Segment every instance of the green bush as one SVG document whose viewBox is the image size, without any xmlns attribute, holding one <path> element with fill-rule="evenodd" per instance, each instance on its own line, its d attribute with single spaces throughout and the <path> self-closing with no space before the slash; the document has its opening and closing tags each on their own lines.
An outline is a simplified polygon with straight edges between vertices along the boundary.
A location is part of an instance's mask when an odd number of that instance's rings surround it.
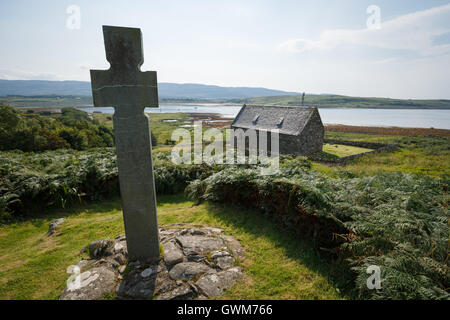
<svg viewBox="0 0 450 320">
<path fill-rule="evenodd" d="M 54 150 L 64 148 L 70 148 L 78 150 L 85 150 L 89 148 L 106 147 L 111 147 L 114 145 L 113 140 L 113 131 L 93 120 L 86 112 L 71 108 L 62 108 L 61 115 L 49 116 L 45 116 L 27 112 L 23 113 L 13 108 L 0 103 L 0 150 L 19 150 L 27 152 L 37 151 Z"/>
<path fill-rule="evenodd" d="M 258 209 L 297 231 L 305 236 L 311 236 L 315 238 L 319 246 L 349 261 L 355 276 L 355 289 L 360 298 L 381 299 L 449 299 L 450 275 L 448 256 L 449 231 L 447 206 L 449 198 L 448 193 L 448 179 L 435 179 L 400 173 L 384 173 L 372 177 L 329 179 L 319 174 L 307 165 L 293 161 L 283 161 L 278 173 L 271 176 L 261 176 L 258 169 L 225 169 L 205 179 L 192 182 L 186 189 L 187 194 L 197 201 L 207 200 L 238 204 Z M 376 265 L 381 268 L 382 290 L 368 290 L 366 283 L 368 276 L 366 270 L 369 265 Z"/>
<path fill-rule="evenodd" d="M 87 151 L 61 150 L 38 153 L 16 151 L 10 152 L 0 152 L 0 221 L 22 216 L 39 214 L 48 208 L 57 207 L 65 207 L 81 201 L 91 201 L 119 195 L 118 175 L 115 152 L 113 148 L 100 148 Z M 172 194 L 182 192 L 190 181 L 206 177 L 214 172 L 212 168 L 205 165 L 174 165 L 170 160 L 170 153 L 160 153 L 156 152 L 154 158 L 156 192 L 160 194 Z"/>
</svg>

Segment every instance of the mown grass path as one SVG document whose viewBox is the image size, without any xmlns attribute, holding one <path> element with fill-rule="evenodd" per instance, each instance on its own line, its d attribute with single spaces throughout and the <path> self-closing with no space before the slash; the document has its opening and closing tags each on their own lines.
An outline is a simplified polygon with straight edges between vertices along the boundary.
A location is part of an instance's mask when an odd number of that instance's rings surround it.
<svg viewBox="0 0 450 320">
<path fill-rule="evenodd" d="M 240 240 L 246 251 L 246 257 L 242 264 L 246 275 L 243 281 L 231 288 L 223 297 L 229 299 L 340 299 L 345 298 L 333 285 L 330 279 L 339 272 L 340 265 L 330 263 L 322 257 L 309 241 L 298 239 L 272 223 L 258 213 L 240 208 L 206 203 L 198 205 L 186 200 L 181 194 L 173 196 L 158 196 L 158 216 L 160 225 L 184 222 L 219 227 Z M 120 203 L 117 199 L 76 207 L 71 209 L 55 212 L 44 217 L 8 225 L 0 226 L 0 299 L 57 299 L 65 286 L 65 282 L 69 275 L 65 272 L 69 265 L 77 263 L 82 257 L 80 250 L 90 242 L 95 240 L 114 237 L 124 233 Z M 47 236 L 48 224 L 51 220 L 60 217 L 65 217 L 67 221 L 60 226 L 60 232 L 51 237 Z"/>
</svg>

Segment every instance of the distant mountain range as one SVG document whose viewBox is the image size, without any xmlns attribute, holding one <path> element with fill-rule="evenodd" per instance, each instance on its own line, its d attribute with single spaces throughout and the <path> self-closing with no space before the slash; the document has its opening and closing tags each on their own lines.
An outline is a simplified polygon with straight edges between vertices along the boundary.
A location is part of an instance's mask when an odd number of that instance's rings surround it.
<svg viewBox="0 0 450 320">
<path fill-rule="evenodd" d="M 300 93 L 261 88 L 243 87 L 223 87 L 211 85 L 195 84 L 180 84 L 159 82 L 158 87 L 160 103 L 168 103 L 172 102 L 183 103 L 223 102 L 237 104 L 292 105 L 301 105 Z M 91 87 L 90 82 L 76 81 L 14 80 L 0 80 L 0 101 L 15 107 L 48 108 L 83 106 L 92 105 Z M 320 108 L 365 108 L 388 109 L 445 109 L 450 110 L 450 100 L 423 100 L 355 97 L 327 94 L 307 94 L 305 98 L 305 105 L 316 106 Z"/>
<path fill-rule="evenodd" d="M 238 99 L 254 97 L 280 96 L 289 95 L 297 95 L 298 93 L 263 88 L 243 87 L 224 87 L 211 85 L 195 84 L 182 84 L 159 82 L 158 89 L 159 98 L 168 99 Z M 91 86 L 90 82 L 78 81 L 55 81 L 33 80 L 0 80 L 0 96 L 16 95 L 23 96 L 60 95 L 91 96 Z"/>
</svg>

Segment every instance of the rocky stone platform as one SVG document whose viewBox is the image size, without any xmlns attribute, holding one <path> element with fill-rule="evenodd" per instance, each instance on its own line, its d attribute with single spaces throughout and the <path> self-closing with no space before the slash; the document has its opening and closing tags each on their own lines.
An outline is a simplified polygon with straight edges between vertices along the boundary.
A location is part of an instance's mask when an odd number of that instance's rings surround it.
<svg viewBox="0 0 450 320">
<path fill-rule="evenodd" d="M 154 299 L 163 300 L 180 299 L 184 300 L 195 299 L 206 299 L 218 297 L 240 279 L 243 275 L 241 268 L 236 265 L 239 260 L 243 258 L 244 250 L 240 244 L 235 238 L 224 234 L 223 230 L 209 227 L 199 227 L 183 224 L 177 224 L 163 227 L 159 229 L 162 249 L 160 261 L 149 264 L 138 261 L 128 261 L 125 235 L 112 239 L 106 239 L 93 242 L 85 249 L 90 254 L 90 259 L 80 261 L 77 265 L 72 267 L 73 274 L 69 279 L 68 284 L 60 296 L 60 300 L 94 300 L 114 297 L 118 299 Z"/>
</svg>

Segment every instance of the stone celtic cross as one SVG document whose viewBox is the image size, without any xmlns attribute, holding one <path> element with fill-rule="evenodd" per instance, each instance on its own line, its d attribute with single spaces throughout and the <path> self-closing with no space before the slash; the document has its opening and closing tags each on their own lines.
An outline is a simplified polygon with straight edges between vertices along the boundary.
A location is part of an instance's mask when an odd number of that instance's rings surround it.
<svg viewBox="0 0 450 320">
<path fill-rule="evenodd" d="M 144 113 L 144 107 L 158 107 L 157 80 L 155 71 L 141 72 L 140 67 L 143 62 L 142 38 L 140 29 L 107 26 L 103 26 L 104 40 L 107 60 L 110 64 L 110 70 L 91 70 L 91 78 L 93 97 L 95 107 L 114 107 L 115 111 L 113 119 L 118 170 L 128 253 L 130 260 L 153 261 L 158 259 L 160 255 L 155 189 L 153 170 L 152 151 L 149 119 Z"/>
</svg>

